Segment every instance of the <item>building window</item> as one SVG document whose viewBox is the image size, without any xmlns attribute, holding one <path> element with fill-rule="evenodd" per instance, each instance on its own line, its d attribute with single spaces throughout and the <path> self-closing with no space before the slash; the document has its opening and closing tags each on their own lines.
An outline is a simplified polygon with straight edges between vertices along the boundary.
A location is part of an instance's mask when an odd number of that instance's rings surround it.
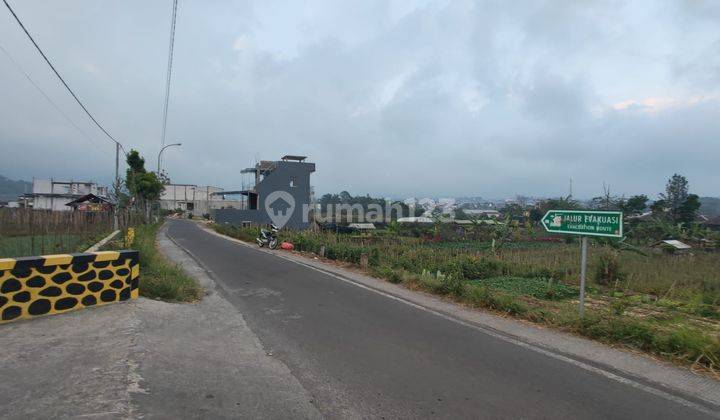
<svg viewBox="0 0 720 420">
<path fill-rule="evenodd" d="M 297 187 L 297 181 L 296 177 L 291 177 L 290 182 L 290 187 Z"/>
</svg>

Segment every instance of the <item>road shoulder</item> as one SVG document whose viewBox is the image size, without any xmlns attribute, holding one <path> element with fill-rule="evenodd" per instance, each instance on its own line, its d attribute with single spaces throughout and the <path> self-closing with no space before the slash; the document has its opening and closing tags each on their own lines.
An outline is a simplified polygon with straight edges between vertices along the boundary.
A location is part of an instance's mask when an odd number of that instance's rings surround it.
<svg viewBox="0 0 720 420">
<path fill-rule="evenodd" d="M 391 298 L 486 332 L 517 344 L 573 364 L 579 367 L 646 390 L 683 403 L 688 402 L 716 410 L 720 407 L 720 384 L 715 380 L 646 356 L 615 348 L 588 339 L 549 329 L 525 322 L 470 308 L 421 292 L 412 290 L 359 273 L 341 268 L 304 254 L 277 250 L 260 249 L 253 245 L 218 233 L 206 226 L 199 225 L 208 233 L 243 246 L 251 247 L 259 252 L 266 252 L 333 276 L 344 281 L 366 288 Z"/>
</svg>

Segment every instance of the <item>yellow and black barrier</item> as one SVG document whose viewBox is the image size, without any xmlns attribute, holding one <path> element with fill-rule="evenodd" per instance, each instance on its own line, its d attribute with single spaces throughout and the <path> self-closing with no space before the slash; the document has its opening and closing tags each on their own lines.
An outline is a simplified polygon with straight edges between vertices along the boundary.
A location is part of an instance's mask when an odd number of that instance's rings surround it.
<svg viewBox="0 0 720 420">
<path fill-rule="evenodd" d="M 0 324 L 19 319 L 65 312 L 77 309 L 137 298 L 139 293 L 139 251 L 125 250 L 127 251 L 104 251 L 91 253 L 48 255 L 44 256 L 0 259 Z"/>
</svg>

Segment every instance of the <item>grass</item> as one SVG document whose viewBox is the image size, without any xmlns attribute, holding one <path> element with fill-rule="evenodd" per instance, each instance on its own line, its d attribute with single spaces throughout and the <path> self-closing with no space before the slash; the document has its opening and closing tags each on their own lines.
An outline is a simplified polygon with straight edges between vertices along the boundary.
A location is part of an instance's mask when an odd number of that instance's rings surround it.
<svg viewBox="0 0 720 420">
<path fill-rule="evenodd" d="M 664 323 L 652 318 L 639 318 L 628 316 L 612 307 L 608 308 L 588 309 L 585 317 L 580 318 L 575 303 L 550 302 L 534 299 L 529 294 L 543 289 L 516 278 L 498 278 L 480 282 L 470 282 L 458 287 L 448 285 L 451 281 L 430 275 L 415 276 L 406 274 L 401 277 L 406 284 L 432 293 L 450 296 L 455 300 L 475 307 L 489 309 L 538 323 L 548 325 L 570 332 L 611 344 L 621 344 L 651 353 L 682 364 L 703 366 L 714 372 L 720 365 L 720 338 L 715 334 L 709 334 L 700 327 L 676 324 L 682 319 L 675 318 L 673 323 Z M 526 290 L 529 284 L 532 290 Z"/>
<path fill-rule="evenodd" d="M 591 248 L 588 285 L 589 304 L 584 318 L 579 318 L 576 301 L 580 252 L 578 244 L 526 242 L 518 241 L 493 253 L 488 242 L 431 242 L 416 238 L 382 235 L 362 237 L 324 232 L 290 231 L 281 233 L 281 239 L 291 241 L 298 251 L 322 254 L 327 258 L 359 265 L 363 255 L 367 256 L 369 273 L 390 282 L 448 297 L 462 303 L 507 314 L 612 344 L 620 344 L 648 352 L 684 364 L 700 365 L 712 370 L 720 367 L 720 330 L 718 306 L 720 295 L 720 260 L 717 253 L 699 251 L 692 256 L 670 256 L 662 254 L 618 253 L 612 248 L 595 242 Z M 258 229 L 213 225 L 217 232 L 246 241 L 254 241 Z"/>
<path fill-rule="evenodd" d="M 158 250 L 156 244 L 156 237 L 161 224 L 141 225 L 135 228 L 135 237 L 131 248 L 138 250 L 140 254 L 140 295 L 145 297 L 170 301 L 187 302 L 196 301 L 202 297 L 203 290 L 194 279 L 186 274 L 182 268 L 166 259 Z M 123 242 L 112 242 L 106 249 L 118 249 L 123 247 Z"/>
<path fill-rule="evenodd" d="M 0 258 L 6 258 L 53 254 L 82 252 L 109 234 L 111 232 L 107 231 L 90 234 L 72 234 L 64 233 L 40 235 L 10 236 L 6 236 L 0 237 Z"/>
<path fill-rule="evenodd" d="M 507 276 L 500 276 L 482 280 L 473 281 L 468 283 L 480 286 L 486 286 L 490 289 L 504 292 L 516 296 L 531 296 L 538 299 L 557 300 L 567 299 L 577 297 L 579 292 L 577 288 L 566 285 L 562 283 L 552 281 L 548 279 L 538 278 L 526 278 Z"/>
</svg>

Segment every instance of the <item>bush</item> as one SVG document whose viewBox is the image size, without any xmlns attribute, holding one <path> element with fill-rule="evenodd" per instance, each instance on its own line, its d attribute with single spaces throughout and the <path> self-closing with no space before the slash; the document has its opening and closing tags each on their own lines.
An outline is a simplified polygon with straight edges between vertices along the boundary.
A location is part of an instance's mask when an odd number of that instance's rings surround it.
<svg viewBox="0 0 720 420">
<path fill-rule="evenodd" d="M 379 267 L 373 267 L 371 272 L 373 276 L 385 279 L 390 282 L 394 284 L 401 283 L 403 280 L 400 274 L 395 270 L 387 266 L 383 266 Z"/>
<path fill-rule="evenodd" d="M 595 283 L 603 285 L 609 285 L 615 282 L 622 281 L 625 277 L 624 273 L 621 270 L 619 258 L 619 253 L 615 250 L 605 247 L 599 254 L 595 277 Z"/>
<path fill-rule="evenodd" d="M 528 312 L 528 308 L 514 296 L 509 294 L 493 292 L 486 284 L 479 286 L 468 286 L 465 295 L 466 299 L 476 306 L 488 308 L 514 315 L 521 315 Z"/>
<path fill-rule="evenodd" d="M 460 255 L 458 258 L 458 270 L 460 275 L 465 279 L 469 280 L 482 279 L 496 276 L 502 273 L 504 265 L 501 261 L 492 259 L 483 258 L 467 255 Z"/>
</svg>

